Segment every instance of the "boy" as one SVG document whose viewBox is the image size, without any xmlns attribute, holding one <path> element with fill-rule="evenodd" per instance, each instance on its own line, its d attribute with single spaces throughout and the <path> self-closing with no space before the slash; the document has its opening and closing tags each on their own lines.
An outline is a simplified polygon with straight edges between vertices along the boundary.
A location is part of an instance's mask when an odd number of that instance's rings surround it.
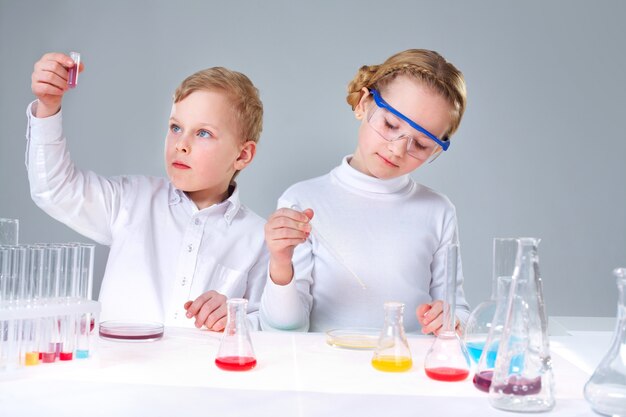
<svg viewBox="0 0 626 417">
<path fill-rule="evenodd" d="M 175 92 L 165 145 L 166 170 L 169 179 L 141 176 L 101 177 L 92 172 L 79 170 L 70 159 L 62 129 L 61 100 L 67 89 L 68 71 L 75 65 L 70 57 L 57 52 L 44 55 L 34 66 L 31 89 L 37 98 L 28 108 L 27 165 L 32 199 L 48 214 L 80 233 L 111 248 L 99 298 L 102 304 L 101 320 L 159 321 L 172 326 L 194 325 L 216 331 L 223 330 L 226 320 L 226 297 L 246 297 L 249 301 L 249 317 L 254 329 L 258 327 L 258 307 L 266 273 L 267 257 L 263 234 L 264 220 L 241 204 L 234 177 L 253 160 L 262 128 L 262 105 L 256 88 L 245 75 L 219 67 L 202 70 L 186 78 Z"/>
</svg>

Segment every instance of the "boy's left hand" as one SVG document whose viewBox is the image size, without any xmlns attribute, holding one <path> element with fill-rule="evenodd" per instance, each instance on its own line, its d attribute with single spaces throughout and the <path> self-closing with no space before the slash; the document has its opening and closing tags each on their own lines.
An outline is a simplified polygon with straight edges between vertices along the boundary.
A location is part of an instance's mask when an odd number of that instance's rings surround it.
<svg viewBox="0 0 626 417">
<path fill-rule="evenodd" d="M 429 304 L 428 303 L 418 306 L 416 313 L 418 321 L 422 327 L 422 333 L 427 334 L 432 333 L 437 337 L 443 326 L 443 300 L 437 300 Z M 460 322 L 455 316 L 455 328 L 458 332 Z"/>
<path fill-rule="evenodd" d="M 215 331 L 223 331 L 226 323 L 227 315 L 227 310 L 226 305 L 227 297 L 215 291 L 212 290 L 200 295 L 195 301 L 187 301 L 184 306 L 187 311 L 186 315 L 189 319 L 195 317 L 195 326 L 198 328 L 205 326 L 210 330 Z"/>
</svg>

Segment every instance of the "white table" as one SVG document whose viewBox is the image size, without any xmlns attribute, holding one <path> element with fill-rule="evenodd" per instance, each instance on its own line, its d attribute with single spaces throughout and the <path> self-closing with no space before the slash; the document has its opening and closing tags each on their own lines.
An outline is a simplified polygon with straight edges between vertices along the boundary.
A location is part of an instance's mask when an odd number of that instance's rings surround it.
<svg viewBox="0 0 626 417">
<path fill-rule="evenodd" d="M 429 415 L 510 416 L 514 414 L 497 410 L 490 406 L 485 394 L 473 387 L 470 378 L 461 382 L 439 382 L 427 378 L 423 369 L 423 359 L 433 339 L 427 336 L 410 335 L 409 339 L 414 365 L 410 371 L 403 373 L 383 373 L 370 366 L 372 352 L 340 349 L 326 345 L 325 334 L 253 332 L 252 339 L 259 365 L 251 371 L 239 373 L 222 371 L 213 364 L 221 334 L 191 329 L 167 328 L 161 341 L 150 343 L 127 343 L 98 340 L 94 358 L 40 365 L 0 375 L 0 416 L 180 416 L 425 416 Z M 610 345 L 611 330 L 571 331 L 566 329 L 561 336 L 550 336 L 556 387 L 557 405 L 549 416 L 595 416 L 582 396 L 583 386 Z"/>
</svg>

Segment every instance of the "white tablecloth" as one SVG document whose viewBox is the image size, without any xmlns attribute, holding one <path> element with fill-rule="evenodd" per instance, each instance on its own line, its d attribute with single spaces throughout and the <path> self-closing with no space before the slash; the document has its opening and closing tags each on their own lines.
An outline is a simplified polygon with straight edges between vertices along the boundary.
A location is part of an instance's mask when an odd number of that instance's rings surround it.
<svg viewBox="0 0 626 417">
<path fill-rule="evenodd" d="M 253 332 L 252 339 L 258 361 L 257 368 L 247 372 L 227 372 L 216 368 L 214 361 L 222 334 L 192 329 L 166 328 L 164 339 L 149 343 L 128 343 L 97 340 L 94 356 L 89 359 L 38 365 L 0 374 L 0 416 L 186 416 L 418 416 L 430 415 L 511 416 L 490 406 L 485 395 L 472 385 L 471 376 L 463 382 L 440 382 L 429 379 L 424 373 L 423 360 L 434 338 L 427 336 L 410 335 L 409 339 L 414 365 L 410 371 L 403 373 L 386 373 L 375 370 L 370 364 L 372 352 L 341 349 L 326 345 L 325 334 Z M 562 336 L 550 336 L 556 387 L 557 406 L 547 416 L 594 416 L 582 394 L 583 386 L 609 346 L 612 332 L 607 331 L 578 331 Z"/>
</svg>

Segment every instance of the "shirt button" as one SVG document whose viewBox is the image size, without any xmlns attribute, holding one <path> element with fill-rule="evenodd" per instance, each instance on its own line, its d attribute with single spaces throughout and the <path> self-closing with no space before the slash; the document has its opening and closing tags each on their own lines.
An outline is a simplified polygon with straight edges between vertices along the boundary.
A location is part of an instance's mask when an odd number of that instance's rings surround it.
<svg viewBox="0 0 626 417">
<path fill-rule="evenodd" d="M 187 248 L 187 251 L 190 252 L 193 250 L 193 245 L 191 244 L 189 244 Z"/>
<path fill-rule="evenodd" d="M 196 218 L 194 222 L 196 224 L 194 225 L 199 225 L 200 224 L 200 220 Z"/>
</svg>

